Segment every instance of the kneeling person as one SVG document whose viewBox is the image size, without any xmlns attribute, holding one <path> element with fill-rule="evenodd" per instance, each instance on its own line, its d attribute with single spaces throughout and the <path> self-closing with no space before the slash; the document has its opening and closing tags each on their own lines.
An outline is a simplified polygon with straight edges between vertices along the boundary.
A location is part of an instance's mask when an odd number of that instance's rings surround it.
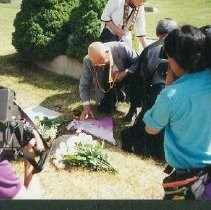
<svg viewBox="0 0 211 210">
<path fill-rule="evenodd" d="M 94 116 L 91 105 L 90 101 L 91 97 L 91 86 L 94 80 L 95 88 L 95 97 L 96 103 L 101 105 L 101 111 L 106 113 L 112 112 L 115 108 L 115 100 L 113 101 L 109 99 L 102 108 L 104 97 L 109 94 L 105 94 L 114 86 L 120 89 L 123 84 L 132 82 L 130 79 L 130 75 L 135 73 L 138 63 L 136 60 L 138 58 L 136 53 L 131 50 L 125 43 L 121 42 L 112 42 L 104 43 L 98 42 L 94 42 L 88 46 L 88 55 L 84 57 L 83 64 L 83 70 L 79 85 L 80 97 L 84 107 L 84 109 L 80 117 L 81 121 L 88 118 L 94 118 Z"/>
</svg>

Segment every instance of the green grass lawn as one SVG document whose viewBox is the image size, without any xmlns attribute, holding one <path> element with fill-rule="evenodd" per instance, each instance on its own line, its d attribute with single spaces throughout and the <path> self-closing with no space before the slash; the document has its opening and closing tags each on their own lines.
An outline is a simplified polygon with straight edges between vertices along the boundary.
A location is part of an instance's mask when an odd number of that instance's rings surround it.
<svg viewBox="0 0 211 210">
<path fill-rule="evenodd" d="M 0 41 L 0 55 L 6 55 L 11 53 L 15 50 L 11 43 L 12 37 L 12 32 L 14 31 L 13 22 L 14 18 L 16 14 L 19 10 L 20 9 L 20 5 L 18 4 L 0 4 Z"/>
<path fill-rule="evenodd" d="M 43 198 L 60 199 L 161 199 L 163 194 L 161 185 L 163 176 L 163 165 L 151 159 L 145 158 L 131 154 L 127 154 L 121 151 L 119 141 L 119 131 L 124 125 L 122 121 L 118 119 L 121 114 L 119 111 L 114 117 L 116 125 L 115 130 L 115 134 L 118 144 L 115 146 L 109 144 L 105 147 L 112 165 L 120 172 L 116 175 L 101 173 L 91 172 L 83 170 L 61 171 L 57 170 L 49 164 L 48 164 L 43 172 L 38 175 L 43 187 Z M 13 23 L 16 13 L 20 10 L 20 5 L 14 4 L 0 4 L 0 85 L 9 87 L 16 91 L 17 103 L 23 107 L 28 107 L 37 104 L 62 112 L 67 120 L 72 120 L 72 110 L 80 108 L 80 102 L 78 90 L 78 81 L 64 76 L 61 76 L 38 69 L 36 66 L 30 66 L 24 65 L 17 60 L 16 52 L 11 43 L 12 32 L 14 31 Z M 184 1 L 178 0 L 162 0 L 158 1 L 152 0 L 148 0 L 147 4 L 158 8 L 159 12 L 146 14 L 148 36 L 155 37 L 155 27 L 159 19 L 166 17 L 170 17 L 176 20 L 180 24 L 185 24 L 190 23 L 199 26 L 210 24 L 211 16 L 211 1 L 188 0 Z M 16 170 L 22 175 L 23 171 L 21 163 L 15 163 Z"/>
<path fill-rule="evenodd" d="M 198 0 L 158 0 L 160 1 L 154 0 L 148 0 L 146 5 L 151 6 L 158 8 L 159 12 L 150 12 L 146 13 L 146 22 L 147 32 L 148 36 L 153 37 L 155 37 L 155 28 L 158 20 L 163 19 L 161 18 L 169 17 L 175 20 L 180 25 L 187 24 L 191 24 L 195 26 L 200 27 L 204 25 L 211 24 L 211 0 L 202 0 L 204 1 Z"/>
</svg>

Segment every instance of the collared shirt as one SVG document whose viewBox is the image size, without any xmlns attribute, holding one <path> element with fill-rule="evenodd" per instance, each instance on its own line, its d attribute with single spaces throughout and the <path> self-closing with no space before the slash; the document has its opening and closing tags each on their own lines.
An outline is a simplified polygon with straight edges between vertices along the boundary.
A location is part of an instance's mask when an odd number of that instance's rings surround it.
<svg viewBox="0 0 211 210">
<path fill-rule="evenodd" d="M 146 125 L 150 128 L 157 130 L 165 128 L 164 145 L 166 160 L 169 165 L 178 169 L 185 169 L 205 167 L 207 164 L 211 164 L 211 70 L 205 70 L 200 72 L 186 74 L 177 79 L 173 84 L 168 86 L 162 90 L 153 107 L 147 111 L 143 119 Z"/>
<path fill-rule="evenodd" d="M 106 5 L 103 11 L 101 18 L 102 22 L 102 26 L 101 29 L 103 29 L 105 25 L 105 22 L 111 21 L 112 20 L 115 25 L 119 27 L 121 27 L 123 26 L 123 22 L 124 10 L 125 0 L 109 0 Z M 145 18 L 144 5 L 142 5 L 139 10 L 136 21 L 136 26 L 137 36 L 145 36 L 146 34 Z M 131 13 L 132 9 L 133 8 L 129 7 L 129 14 Z"/>
</svg>

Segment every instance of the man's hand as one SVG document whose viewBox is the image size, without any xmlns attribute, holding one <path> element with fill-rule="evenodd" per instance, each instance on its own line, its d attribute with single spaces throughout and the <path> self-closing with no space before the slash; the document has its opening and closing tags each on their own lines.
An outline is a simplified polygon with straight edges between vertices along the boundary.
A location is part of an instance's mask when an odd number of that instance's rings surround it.
<svg viewBox="0 0 211 210">
<path fill-rule="evenodd" d="M 161 130 L 157 130 L 147 127 L 149 126 L 145 126 L 145 130 L 148 134 L 155 135 L 159 133 L 160 131 Z"/>
<path fill-rule="evenodd" d="M 124 30 L 123 30 L 119 27 L 114 24 L 113 21 L 109 21 L 111 22 L 107 22 L 106 24 L 119 38 L 123 38 L 121 37 L 125 34 Z"/>
<path fill-rule="evenodd" d="M 113 73 L 113 77 L 115 81 L 116 82 L 120 82 L 126 77 L 127 73 L 126 71 L 120 71 L 122 72 L 117 72 Z"/>
<path fill-rule="evenodd" d="M 80 116 L 80 120 L 86 120 L 84 119 L 94 118 L 94 115 L 92 110 L 91 105 L 84 105 L 84 109 Z"/>
<path fill-rule="evenodd" d="M 147 47 L 148 46 L 145 36 L 141 36 L 143 37 L 139 37 L 139 40 L 141 44 L 143 49 Z"/>
<path fill-rule="evenodd" d="M 123 38 L 121 37 L 125 35 L 125 33 L 121 28 L 117 27 L 115 27 L 114 31 L 116 35 L 120 38 Z"/>
<path fill-rule="evenodd" d="M 39 151 L 45 151 L 45 148 L 42 140 L 37 130 L 33 129 L 32 134 L 33 132 L 36 142 L 36 143 L 35 146 L 36 144 L 36 149 Z"/>
</svg>

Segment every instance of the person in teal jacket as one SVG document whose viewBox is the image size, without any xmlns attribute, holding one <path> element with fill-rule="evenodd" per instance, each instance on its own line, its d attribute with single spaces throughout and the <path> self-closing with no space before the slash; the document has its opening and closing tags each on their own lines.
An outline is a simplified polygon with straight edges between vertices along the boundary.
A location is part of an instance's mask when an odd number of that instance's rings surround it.
<svg viewBox="0 0 211 210">
<path fill-rule="evenodd" d="M 210 42 L 210 37 L 205 35 L 200 29 L 189 25 L 185 25 L 169 33 L 164 42 L 164 49 L 168 57 L 169 67 L 166 80 L 167 86 L 160 93 L 153 107 L 146 112 L 143 119 L 146 125 L 145 129 L 148 133 L 153 135 L 164 129 L 164 142 L 165 158 L 167 162 L 171 167 L 176 169 L 164 182 L 165 198 L 175 199 L 178 198 L 203 198 L 205 190 L 209 186 L 209 174 L 205 173 L 211 162 L 211 113 L 210 109 L 211 105 L 211 71 L 208 57 L 211 53 Z M 199 177 L 186 185 L 176 186 L 173 194 L 169 187 L 176 181 L 186 180 L 187 177 Z M 200 179 L 202 174 L 207 174 L 206 178 L 201 181 L 208 184 L 201 186 L 201 191 L 198 195 L 195 190 L 190 187 Z M 190 194 L 186 192 L 191 192 Z"/>
</svg>

